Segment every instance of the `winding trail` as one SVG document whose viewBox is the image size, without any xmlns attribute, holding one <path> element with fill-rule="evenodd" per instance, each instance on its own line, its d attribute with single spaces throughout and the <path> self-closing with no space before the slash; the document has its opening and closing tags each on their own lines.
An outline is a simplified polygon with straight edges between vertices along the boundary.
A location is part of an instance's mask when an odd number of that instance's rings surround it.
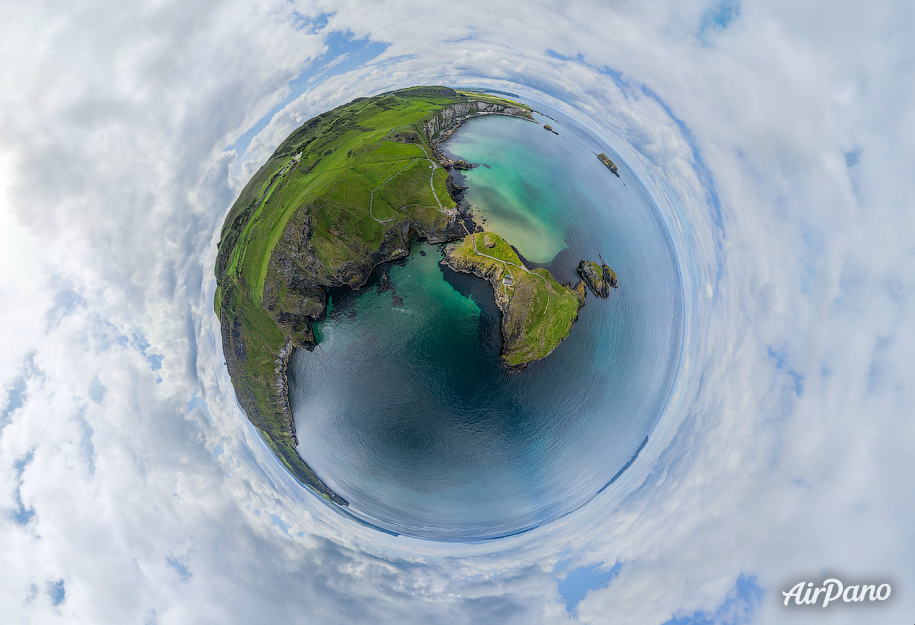
<svg viewBox="0 0 915 625">
<path fill-rule="evenodd" d="M 501 259 L 479 252 L 477 248 L 475 235 L 470 233 L 462 221 L 462 225 L 471 237 L 473 248 L 475 254 L 502 263 L 506 266 L 506 271 L 512 279 L 513 283 L 515 282 L 514 276 L 508 268 L 509 265 L 519 268 L 527 273 L 541 278 L 544 282 L 546 289 L 547 299 L 545 311 L 549 308 L 551 287 L 545 277 L 539 273 L 531 271 L 524 266 Z M 507 287 L 503 282 L 503 289 L 507 298 Z"/>
<path fill-rule="evenodd" d="M 372 190 L 370 196 L 370 216 L 377 222 L 383 224 L 394 220 L 394 218 L 382 221 L 375 217 L 373 213 L 373 198 L 375 191 L 395 177 L 400 173 L 412 165 L 417 160 L 411 158 L 409 163 L 407 165 L 384 181 Z"/>
<path fill-rule="evenodd" d="M 435 160 L 428 156 L 424 146 L 420 145 L 419 147 L 421 148 L 426 156 L 426 160 L 428 160 L 432 167 L 432 172 L 430 176 L 430 188 L 435 199 L 439 206 L 440 211 L 453 217 L 458 212 L 444 209 L 440 201 L 434 188 L 434 178 L 435 170 L 439 168 L 440 166 Z"/>
<path fill-rule="evenodd" d="M 417 144 L 413 144 L 420 148 L 424 152 L 425 157 L 410 157 L 410 163 L 387 179 L 372 190 L 370 196 L 370 216 L 377 222 L 381 224 L 385 224 L 393 221 L 396 217 L 385 220 L 381 220 L 374 216 L 373 211 L 373 197 L 375 192 L 385 184 L 405 170 L 418 160 L 425 160 L 429 162 L 432 169 L 430 176 L 430 186 L 433 196 L 437 203 L 439 211 L 443 214 L 453 217 L 457 215 L 457 210 L 444 208 L 434 188 L 434 178 L 435 172 L 440 166 L 435 160 L 428 156 L 424 146 Z M 428 206 L 420 204 L 407 204 L 394 210 L 399 211 L 411 206 Z M 386 138 L 394 128 L 381 140 L 390 140 Z"/>
</svg>

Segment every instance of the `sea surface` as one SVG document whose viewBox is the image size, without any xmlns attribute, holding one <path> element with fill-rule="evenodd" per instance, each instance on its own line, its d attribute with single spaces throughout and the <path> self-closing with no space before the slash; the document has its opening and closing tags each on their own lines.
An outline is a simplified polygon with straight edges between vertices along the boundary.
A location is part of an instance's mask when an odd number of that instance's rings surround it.
<svg viewBox="0 0 915 625">
<path fill-rule="evenodd" d="M 473 541 L 511 535 L 549 522 L 587 502 L 625 468 L 649 435 L 667 401 L 679 361 L 682 333 L 682 294 L 679 270 L 667 233 L 647 191 L 618 155 L 568 118 L 552 111 L 537 124 L 496 115 L 468 121 L 444 146 L 451 153 L 479 165 L 466 173 L 466 197 L 479 223 L 510 241 L 529 263 L 548 267 L 561 282 L 578 279 L 575 270 L 580 259 L 603 260 L 617 271 L 620 287 L 605 301 L 590 294 L 570 335 L 550 356 L 515 374 L 498 364 L 500 316 L 490 286 L 482 280 L 440 267 L 441 247 L 415 242 L 406 261 L 377 269 L 369 288 L 360 293 L 333 291 L 328 318 L 318 326 L 319 345 L 314 352 L 296 350 L 289 365 L 290 394 L 302 457 L 331 488 L 350 502 L 350 513 L 385 530 L 440 541 Z M 606 152 L 619 167 L 619 179 L 596 158 L 595 152 Z M 559 134 L 543 129 L 548 122 Z"/>
</svg>

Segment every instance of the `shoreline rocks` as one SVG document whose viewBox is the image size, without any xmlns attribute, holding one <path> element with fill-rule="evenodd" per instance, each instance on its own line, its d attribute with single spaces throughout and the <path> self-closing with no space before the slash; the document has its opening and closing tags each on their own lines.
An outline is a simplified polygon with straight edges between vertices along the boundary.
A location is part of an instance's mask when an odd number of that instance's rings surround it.
<svg viewBox="0 0 915 625">
<path fill-rule="evenodd" d="M 441 166 L 448 170 L 454 169 L 464 171 L 472 169 L 475 165 L 460 159 L 455 159 L 451 158 L 438 149 L 434 149 L 434 154 Z"/>
</svg>

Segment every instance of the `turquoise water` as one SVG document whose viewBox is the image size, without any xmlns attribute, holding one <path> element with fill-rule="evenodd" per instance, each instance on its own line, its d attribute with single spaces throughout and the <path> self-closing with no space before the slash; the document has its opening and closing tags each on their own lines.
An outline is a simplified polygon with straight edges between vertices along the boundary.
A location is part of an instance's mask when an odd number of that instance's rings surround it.
<svg viewBox="0 0 915 625">
<path fill-rule="evenodd" d="M 618 272 L 620 287 L 606 302 L 590 295 L 570 336 L 550 356 L 519 373 L 507 373 L 499 364 L 499 313 L 487 282 L 440 267 L 441 247 L 415 243 L 408 260 L 385 268 L 392 288 L 380 289 L 380 269 L 364 293 L 334 292 L 329 316 L 319 327 L 319 347 L 313 352 L 296 351 L 289 365 L 290 393 L 300 443 L 299 453 L 325 482 L 350 502 L 351 513 L 386 530 L 437 540 L 474 540 L 503 536 L 536 527 L 584 504 L 624 468 L 651 430 L 667 400 L 680 353 L 682 299 L 678 269 L 668 238 L 647 192 L 620 158 L 568 119 L 550 111 L 557 136 L 530 122 L 505 117 L 484 117 L 469 121 L 445 146 L 451 153 L 481 165 L 466 173 L 467 199 L 486 228 L 502 234 L 527 260 L 547 266 L 560 281 L 572 280 L 579 260 L 603 258 Z M 592 152 L 607 152 L 619 167 L 620 179 L 613 175 Z"/>
</svg>

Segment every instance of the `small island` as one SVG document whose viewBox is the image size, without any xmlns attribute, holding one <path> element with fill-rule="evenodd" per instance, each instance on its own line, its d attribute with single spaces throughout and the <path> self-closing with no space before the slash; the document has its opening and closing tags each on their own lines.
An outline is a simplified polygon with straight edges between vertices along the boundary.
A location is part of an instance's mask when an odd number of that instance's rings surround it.
<svg viewBox="0 0 915 625">
<path fill-rule="evenodd" d="M 579 265 L 577 270 L 582 279 L 595 296 L 605 299 L 609 298 L 610 288 L 618 288 L 617 276 L 614 270 L 605 264 L 599 265 L 595 262 L 582 260 Z"/>
<path fill-rule="evenodd" d="M 526 267 L 512 247 L 497 234 L 490 232 L 469 233 L 459 244 L 446 245 L 443 263 L 455 271 L 473 274 L 489 281 L 493 288 L 497 305 L 502 313 L 502 343 L 501 358 L 504 365 L 514 369 L 522 369 L 532 362 L 546 357 L 567 337 L 585 301 L 584 285 L 581 281 L 573 288 L 559 284 L 548 270 L 542 268 L 531 270 Z"/>
<path fill-rule="evenodd" d="M 597 156 L 606 167 L 611 170 L 612 173 L 619 177 L 618 168 L 616 164 L 604 153 L 597 154 Z"/>
</svg>

